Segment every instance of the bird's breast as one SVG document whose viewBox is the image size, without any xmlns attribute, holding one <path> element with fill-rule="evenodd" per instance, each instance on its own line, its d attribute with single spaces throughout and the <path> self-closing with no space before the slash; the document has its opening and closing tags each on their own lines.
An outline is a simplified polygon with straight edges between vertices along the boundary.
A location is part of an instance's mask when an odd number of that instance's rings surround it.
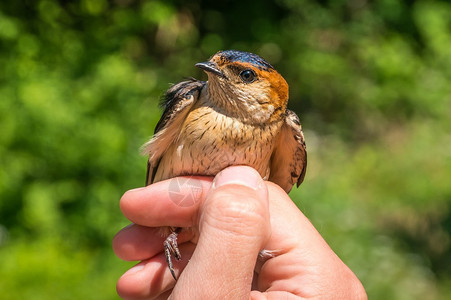
<svg viewBox="0 0 451 300">
<path fill-rule="evenodd" d="M 244 124 L 237 119 L 223 114 L 208 106 L 202 106 L 194 109 L 190 112 L 181 127 L 180 133 L 175 141 L 167 150 L 161 160 L 156 177 L 157 181 L 181 175 L 215 175 L 223 169 L 232 165 L 247 165 L 256 169 L 264 179 L 269 177 L 269 163 L 275 140 L 282 123 L 276 122 L 266 125 L 260 125 Z"/>
</svg>

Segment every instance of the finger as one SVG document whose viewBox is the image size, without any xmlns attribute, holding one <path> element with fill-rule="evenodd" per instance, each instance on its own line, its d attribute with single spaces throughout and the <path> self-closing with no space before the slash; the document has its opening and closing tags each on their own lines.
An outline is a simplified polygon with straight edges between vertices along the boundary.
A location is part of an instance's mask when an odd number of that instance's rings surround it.
<svg viewBox="0 0 451 300">
<path fill-rule="evenodd" d="M 225 295 L 231 299 L 238 299 L 247 298 L 251 287 L 253 272 L 258 253 L 268 238 L 270 233 L 268 203 L 266 186 L 258 173 L 252 168 L 240 166 L 238 167 L 229 167 L 218 174 L 201 210 L 199 220 L 200 235 L 196 249 L 189 263 L 182 273 L 172 294 L 175 299 L 183 298 L 188 299 L 200 298 L 211 299 L 221 298 Z"/>
<path fill-rule="evenodd" d="M 289 250 L 301 243 L 306 252 L 318 253 L 318 249 L 324 249 L 331 250 L 319 233 L 305 215 L 299 209 L 287 194 L 277 185 L 271 182 L 267 182 L 269 198 L 269 203 L 271 214 L 271 224 L 275 224 L 272 229 L 272 237 L 265 246 L 266 250 L 278 252 L 279 251 Z"/>
<path fill-rule="evenodd" d="M 269 203 L 271 214 L 272 233 L 271 238 L 265 246 L 265 250 L 272 251 L 275 255 L 275 257 L 266 261 L 257 272 L 259 273 L 257 287 L 258 290 L 263 291 L 269 290 L 290 291 L 290 288 L 297 288 L 287 284 L 299 275 L 297 265 L 302 266 L 304 274 L 312 271 L 308 266 L 315 266 L 323 262 L 315 262 L 314 257 L 321 257 L 324 248 L 328 247 L 322 238 L 310 222 L 296 206 L 285 192 L 280 187 L 275 184 L 269 182 L 267 183 L 269 198 Z M 305 284 L 300 277 L 297 281 Z M 268 296 L 269 295 L 261 295 L 261 297 Z"/>
<path fill-rule="evenodd" d="M 299 286 L 304 286 L 302 297 L 308 298 L 314 296 L 315 291 L 329 289 L 327 294 L 331 295 L 330 291 L 334 287 L 333 283 L 339 276 L 343 278 L 348 277 L 352 279 L 353 274 L 349 269 L 337 256 L 308 219 L 296 206 L 280 187 L 272 183 L 267 183 L 270 202 L 272 233 L 271 238 L 265 246 L 266 249 L 275 253 L 275 257 L 266 261 L 259 272 L 257 287 L 259 291 L 285 291 L 294 294 L 299 294 Z M 313 283 L 312 278 L 322 278 Z M 265 296 L 270 298 L 269 294 Z"/>
<path fill-rule="evenodd" d="M 117 284 L 117 291 L 120 297 L 131 299 L 152 299 L 163 296 L 173 288 L 175 284 L 175 282 L 169 270 L 163 253 L 161 253 L 149 259 L 141 262 L 122 275 Z M 188 262 L 194 250 L 195 245 L 191 243 L 184 243 L 179 246 L 183 259 L 180 261 L 175 261 L 174 266 L 175 272 L 178 276 Z"/>
<path fill-rule="evenodd" d="M 145 187 L 127 191 L 122 197 L 120 201 L 120 206 L 123 213 L 128 219 L 137 224 L 153 227 L 163 226 L 184 227 L 188 227 L 192 226 L 200 203 L 201 203 L 211 186 L 212 178 L 206 177 L 178 177 L 159 182 Z"/>
<path fill-rule="evenodd" d="M 113 239 L 113 249 L 116 255 L 120 258 L 127 261 L 138 261 L 150 258 L 163 251 L 163 243 L 165 238 L 161 233 L 159 227 L 147 227 L 135 224 L 131 224 L 119 231 Z M 193 238 L 194 234 L 194 230 L 182 230 L 178 236 L 178 243 L 181 244 Z"/>
</svg>

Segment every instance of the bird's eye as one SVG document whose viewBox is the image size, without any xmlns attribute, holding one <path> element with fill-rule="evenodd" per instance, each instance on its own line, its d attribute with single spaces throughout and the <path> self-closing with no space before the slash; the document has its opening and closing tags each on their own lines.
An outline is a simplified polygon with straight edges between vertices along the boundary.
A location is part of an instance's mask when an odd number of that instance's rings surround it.
<svg viewBox="0 0 451 300">
<path fill-rule="evenodd" d="M 240 77 L 244 83 L 249 83 L 253 82 L 256 78 L 256 73 L 252 70 L 249 69 L 245 70 L 240 73 Z"/>
</svg>

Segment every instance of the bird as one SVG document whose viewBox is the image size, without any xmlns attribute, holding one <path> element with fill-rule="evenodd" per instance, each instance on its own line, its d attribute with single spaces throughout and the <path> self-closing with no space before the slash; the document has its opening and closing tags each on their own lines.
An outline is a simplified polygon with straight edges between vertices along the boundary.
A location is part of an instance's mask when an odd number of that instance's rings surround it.
<svg viewBox="0 0 451 300">
<path fill-rule="evenodd" d="M 178 176 L 192 176 L 197 175 L 214 176 L 226 167 L 234 165 L 245 165 L 256 169 L 263 179 L 276 183 L 288 194 L 295 183 L 298 187 L 303 181 L 306 173 L 307 161 L 306 145 L 299 117 L 292 111 L 287 108 L 289 89 L 287 82 L 273 66 L 256 54 L 235 50 L 224 50 L 216 53 L 207 60 L 194 65 L 207 73 L 208 81 L 203 81 L 191 78 L 172 85 L 162 99 L 163 113 L 155 128 L 154 135 L 142 147 L 142 153 L 148 155 L 146 185 Z M 164 243 L 164 251 L 171 274 L 176 279 L 172 261 L 172 254 L 177 261 L 181 259 L 176 236 L 181 232 L 182 228 L 165 227 L 160 230 L 167 237 Z"/>
</svg>

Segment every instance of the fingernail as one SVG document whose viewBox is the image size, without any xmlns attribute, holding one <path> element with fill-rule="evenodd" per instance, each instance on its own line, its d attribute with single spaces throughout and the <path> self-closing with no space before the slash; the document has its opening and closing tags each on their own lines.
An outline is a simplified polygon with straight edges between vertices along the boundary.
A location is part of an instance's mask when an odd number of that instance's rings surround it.
<svg viewBox="0 0 451 300">
<path fill-rule="evenodd" d="M 251 188 L 255 190 L 259 189 L 262 185 L 263 181 L 261 177 L 258 172 L 254 169 L 250 167 L 246 166 L 232 166 L 234 167 L 229 167 L 217 174 L 213 182 L 213 189 L 226 185 L 233 184 L 243 185 Z"/>
<path fill-rule="evenodd" d="M 145 189 L 145 187 L 139 187 L 137 188 L 133 188 L 135 189 L 128 190 L 128 192 L 137 192 L 141 191 Z"/>
<path fill-rule="evenodd" d="M 124 275 L 128 275 L 136 273 L 144 269 L 144 265 L 142 264 L 138 265 L 137 265 L 128 270 Z"/>
</svg>

